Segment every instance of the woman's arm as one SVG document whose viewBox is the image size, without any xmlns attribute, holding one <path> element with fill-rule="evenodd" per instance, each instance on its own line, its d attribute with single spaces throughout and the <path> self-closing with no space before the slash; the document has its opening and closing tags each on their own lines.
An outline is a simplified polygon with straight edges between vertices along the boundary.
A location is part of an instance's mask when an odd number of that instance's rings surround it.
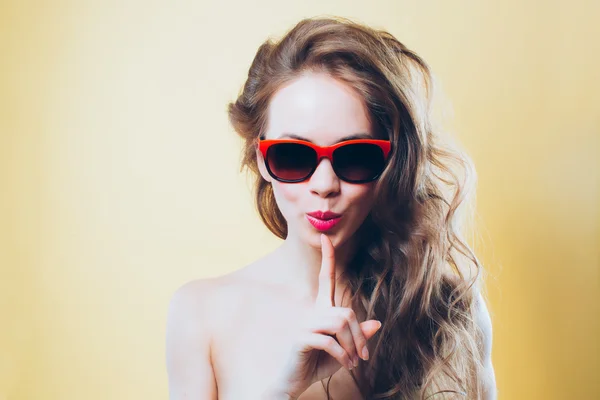
<svg viewBox="0 0 600 400">
<path fill-rule="evenodd" d="M 210 320 L 207 315 L 207 297 L 211 290 L 211 285 L 208 281 L 198 280 L 184 285 L 175 292 L 170 302 L 169 307 L 166 334 L 166 363 L 168 375 L 170 400 L 198 400 L 202 399 L 217 400 L 217 387 L 210 357 L 210 341 L 211 335 L 208 323 Z"/>
<path fill-rule="evenodd" d="M 492 324 L 488 309 L 482 295 L 478 291 L 477 298 L 477 308 L 476 321 L 483 333 L 484 337 L 483 343 L 484 345 L 484 355 L 483 364 L 485 368 L 483 377 L 484 387 L 484 400 L 496 400 L 497 396 L 497 391 L 496 387 L 495 374 L 491 358 L 492 352 Z"/>
</svg>

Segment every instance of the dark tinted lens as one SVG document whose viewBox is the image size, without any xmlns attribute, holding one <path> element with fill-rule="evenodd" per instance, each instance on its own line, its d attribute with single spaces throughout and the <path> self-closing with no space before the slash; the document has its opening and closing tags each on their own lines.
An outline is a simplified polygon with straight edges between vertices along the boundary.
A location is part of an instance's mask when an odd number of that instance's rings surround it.
<svg viewBox="0 0 600 400">
<path fill-rule="evenodd" d="M 293 143 L 282 143 L 273 145 L 267 150 L 267 158 L 268 166 L 272 174 L 280 179 L 288 181 L 297 181 L 302 180 L 308 176 L 316 165 L 317 157 L 316 152 L 309 147 L 301 144 Z"/>
<path fill-rule="evenodd" d="M 378 145 L 361 143 L 359 144 L 350 144 L 339 148 L 335 150 L 333 155 L 334 163 L 334 167 L 340 178 L 350 182 L 366 182 L 375 179 L 383 170 L 385 166 L 385 162 L 382 150 Z"/>
</svg>

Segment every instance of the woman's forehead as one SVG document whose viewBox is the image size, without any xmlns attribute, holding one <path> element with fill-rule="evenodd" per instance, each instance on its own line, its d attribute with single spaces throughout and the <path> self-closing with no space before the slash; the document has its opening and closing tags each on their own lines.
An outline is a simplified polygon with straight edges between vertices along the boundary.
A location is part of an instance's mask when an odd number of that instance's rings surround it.
<svg viewBox="0 0 600 400">
<path fill-rule="evenodd" d="M 268 129 L 264 135 L 270 139 L 296 136 L 321 145 L 333 144 L 353 135 L 371 138 L 371 128 L 368 118 L 368 114 L 362 98 L 352 87 L 327 75 L 320 73 L 310 73 L 299 77 L 277 91 L 272 98 L 269 106 Z"/>
</svg>

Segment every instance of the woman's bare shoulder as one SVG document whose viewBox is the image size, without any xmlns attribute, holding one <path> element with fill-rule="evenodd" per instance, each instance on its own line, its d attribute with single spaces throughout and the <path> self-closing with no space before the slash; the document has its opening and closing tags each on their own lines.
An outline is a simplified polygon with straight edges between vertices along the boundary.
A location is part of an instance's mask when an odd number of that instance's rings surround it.
<svg viewBox="0 0 600 400">
<path fill-rule="evenodd" d="M 173 297 L 177 297 L 186 299 L 183 303 L 187 304 L 188 311 L 193 314 L 197 314 L 198 311 L 202 310 L 202 314 L 206 315 L 215 305 L 220 304 L 220 300 L 227 295 L 231 295 L 236 293 L 235 287 L 243 286 L 238 278 L 228 275 L 205 278 L 198 278 L 184 284 L 177 289 Z"/>
<path fill-rule="evenodd" d="M 212 310 L 218 311 L 216 316 L 223 315 L 228 307 L 235 307 L 248 291 L 252 291 L 261 285 L 261 262 L 255 262 L 240 269 L 223 275 L 214 277 L 198 278 L 187 282 L 177 289 L 173 297 L 179 299 L 178 303 L 186 305 L 186 312 L 191 315 L 200 315 L 207 317 L 212 314 Z"/>
</svg>

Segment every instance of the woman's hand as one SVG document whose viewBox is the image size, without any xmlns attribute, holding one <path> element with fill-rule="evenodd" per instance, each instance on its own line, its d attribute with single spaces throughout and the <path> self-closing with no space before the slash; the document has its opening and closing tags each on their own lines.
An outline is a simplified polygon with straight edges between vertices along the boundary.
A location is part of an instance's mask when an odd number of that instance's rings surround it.
<svg viewBox="0 0 600 400">
<path fill-rule="evenodd" d="M 358 365 L 358 358 L 368 360 L 367 340 L 372 337 L 381 326 L 380 321 L 370 320 L 359 324 L 352 308 L 334 307 L 335 279 L 335 264 L 334 249 L 330 239 L 325 235 L 321 235 L 322 253 L 322 263 L 319 278 L 319 288 L 313 312 L 299 336 L 295 346 L 288 359 L 287 365 L 282 371 L 282 376 L 278 379 L 279 391 L 294 399 L 307 389 L 315 382 L 328 378 L 342 367 L 350 369 Z"/>
</svg>

